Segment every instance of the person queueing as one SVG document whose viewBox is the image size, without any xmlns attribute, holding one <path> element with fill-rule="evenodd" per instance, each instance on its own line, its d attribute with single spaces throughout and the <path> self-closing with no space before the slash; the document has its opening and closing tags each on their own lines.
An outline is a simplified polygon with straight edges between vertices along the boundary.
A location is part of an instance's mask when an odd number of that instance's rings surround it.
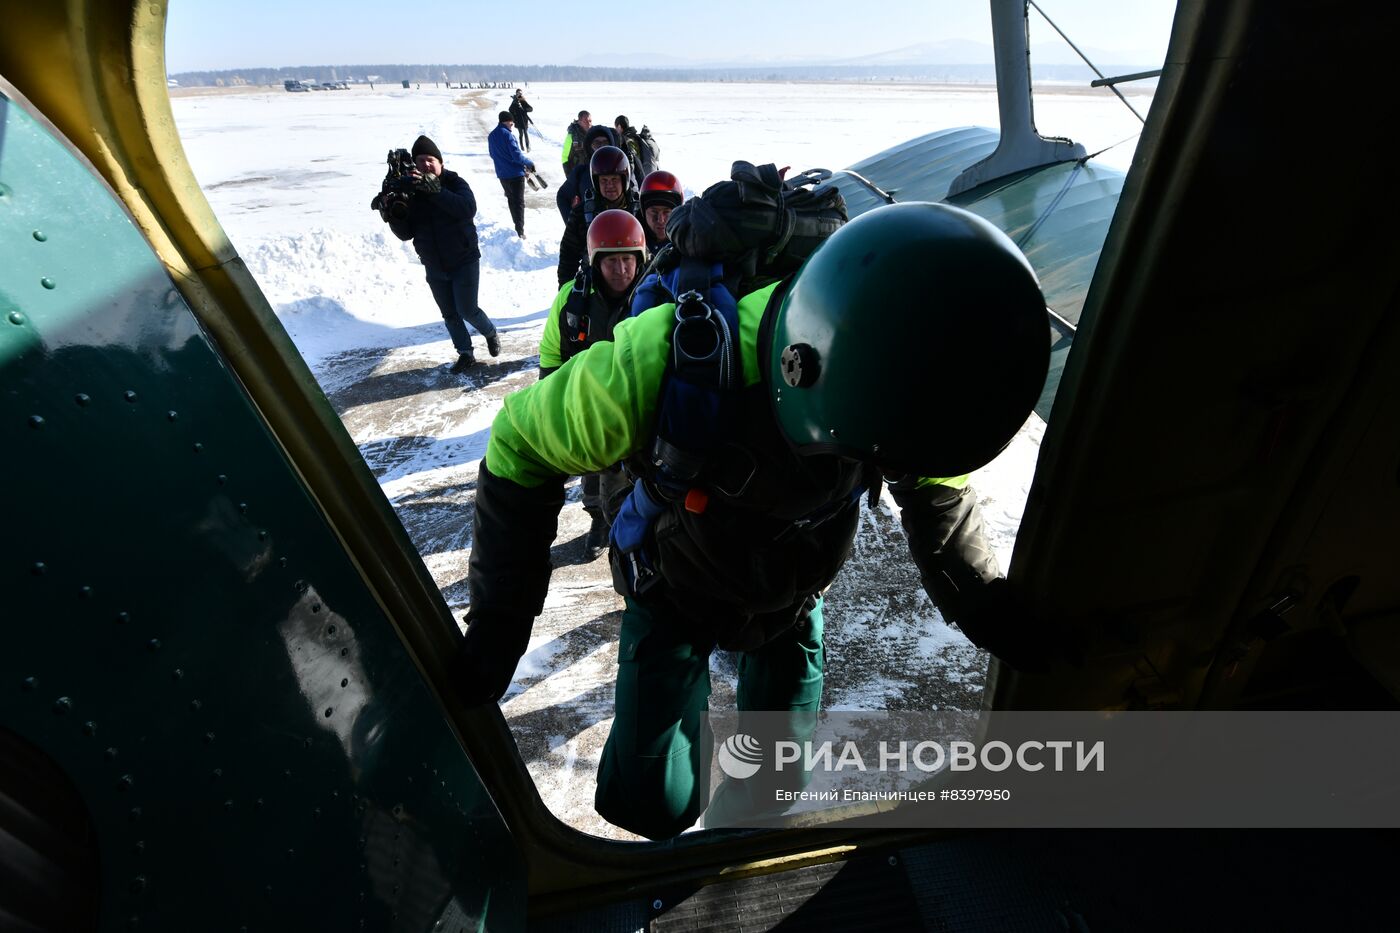
<svg viewBox="0 0 1400 933">
<path fill-rule="evenodd" d="M 627 153 L 633 172 L 633 177 L 640 179 L 650 172 L 644 162 L 643 150 L 644 144 L 626 115 L 618 115 L 614 122 L 614 130 L 618 140 L 617 145 Z"/>
<path fill-rule="evenodd" d="M 797 271 L 741 297 L 733 307 L 736 329 L 664 304 L 617 324 L 611 340 L 593 344 L 547 378 L 507 397 L 494 423 L 476 489 L 466 631 L 453 665 L 456 690 L 466 704 L 496 701 L 507 689 L 545 599 L 565 475 L 594 471 L 625 458 L 640 477 L 613 524 L 611 556 L 615 582 L 625 593 L 613 724 L 599 763 L 595 808 L 607 821 L 650 839 L 670 838 L 692 825 L 709 802 L 705 825 L 731 825 L 750 813 L 774 813 L 774 799 L 728 778 L 709 800 L 712 743 L 706 731 L 710 653 L 718 646 L 741 650 L 737 696 L 740 711 L 774 710 L 815 722 L 826 666 L 821 598 L 853 547 L 861 498 L 874 497 L 884 476 L 902 478 L 894 492 L 925 587 L 946 618 L 998 655 L 1027 629 L 984 539 L 975 496 L 936 477 L 959 476 L 986 463 L 1009 442 L 1031 411 L 1048 372 L 1049 346 L 1044 301 L 1030 265 L 1009 238 L 981 218 L 945 204 L 909 203 L 876 208 L 833 233 Z M 663 402 L 676 344 L 711 345 L 724 333 L 729 384 L 713 444 L 681 470 L 696 450 L 667 451 L 674 409 Z"/>
<path fill-rule="evenodd" d="M 513 119 L 509 111 L 501 111 L 498 115 L 498 126 L 488 136 L 488 152 L 493 161 L 495 171 L 504 191 L 518 238 L 524 239 L 524 193 L 526 172 L 535 170 L 535 164 L 523 154 L 512 131 Z"/>
<path fill-rule="evenodd" d="M 598 342 L 612 339 L 615 325 L 629 314 L 630 295 L 647 256 L 641 222 L 624 210 L 606 210 L 593 219 L 587 231 L 588 264 L 580 269 L 575 279 L 561 287 L 551 307 L 539 347 L 540 379 L 547 377 L 575 355 Z M 584 558 L 591 560 L 600 555 L 607 545 L 611 513 L 615 512 L 618 498 L 629 486 L 616 465 L 582 475 L 582 507 L 590 517 L 590 526 L 583 543 Z"/>
<path fill-rule="evenodd" d="M 560 243 L 557 281 L 560 286 L 574 278 L 586 253 L 586 232 L 594 217 L 609 209 L 621 209 L 636 216 L 641 209 L 635 189 L 629 186 L 629 164 L 625 153 L 613 146 L 603 146 L 594 152 L 589 164 L 590 188 L 581 193 L 580 201 L 573 207 Z"/>
<path fill-rule="evenodd" d="M 574 121 L 568 126 L 563 143 L 561 159 L 563 174 L 567 177 L 575 166 L 588 163 L 588 154 L 583 144 L 585 135 L 592 126 L 591 114 L 587 111 L 581 110 Z"/>
<path fill-rule="evenodd" d="M 498 356 L 501 349 L 495 325 L 478 305 L 480 253 L 474 219 L 478 206 L 469 184 L 456 173 L 444 168 L 440 150 L 429 137 L 420 134 L 410 150 L 416 166 L 412 174 L 414 195 L 409 199 L 407 216 L 398 219 L 381 210 L 381 216 L 400 240 L 412 240 L 425 270 L 426 279 L 458 356 L 449 371 L 460 374 L 476 363 L 468 323 L 483 335 L 491 356 Z"/>
<path fill-rule="evenodd" d="M 530 148 L 528 128 L 532 119 L 527 115 L 533 111 L 533 107 L 526 100 L 521 89 L 516 89 L 508 109 L 512 117 L 512 121 L 519 136 L 519 144 L 523 151 L 528 152 Z"/>
<path fill-rule="evenodd" d="M 583 146 L 589 155 L 589 159 L 574 167 L 559 187 L 556 197 L 556 204 L 560 211 L 562 220 L 567 224 L 574 207 L 582 200 L 582 195 L 591 188 L 589 175 L 591 155 L 604 146 L 617 146 L 616 136 L 612 129 L 604 126 L 594 126 L 585 134 Z"/>
<path fill-rule="evenodd" d="M 649 254 L 655 256 L 659 249 L 669 241 L 666 227 L 672 213 L 684 200 L 683 188 L 678 178 L 671 172 L 660 170 L 647 174 L 640 185 L 639 200 L 646 235 Z"/>
</svg>

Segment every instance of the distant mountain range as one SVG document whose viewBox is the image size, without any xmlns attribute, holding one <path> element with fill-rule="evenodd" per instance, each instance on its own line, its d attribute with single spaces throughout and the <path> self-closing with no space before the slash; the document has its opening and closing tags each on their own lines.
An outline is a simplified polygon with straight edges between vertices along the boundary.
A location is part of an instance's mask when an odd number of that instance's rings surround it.
<svg viewBox="0 0 1400 933">
<path fill-rule="evenodd" d="M 365 80 L 368 74 L 383 82 L 446 83 L 455 84 L 603 81 L 786 81 L 801 80 L 975 82 L 995 82 L 993 50 L 991 44 L 955 39 L 910 45 L 888 51 L 844 59 L 743 61 L 691 60 L 658 53 L 596 53 L 572 65 L 420 64 L 304 65 L 278 68 L 257 68 L 183 72 L 169 75 L 182 86 L 279 85 L 289 77 L 314 81 Z M 1086 83 L 1095 76 L 1070 48 L 1058 42 L 1031 46 L 1032 75 L 1039 81 Z M 1148 53 L 1084 49 L 1085 53 L 1108 75 L 1155 69 L 1161 65 Z"/>
<path fill-rule="evenodd" d="M 691 70 L 744 68 L 757 69 L 808 67 L 994 65 L 994 52 L 992 44 L 964 39 L 948 39 L 909 45 L 896 49 L 847 58 L 798 58 L 755 60 L 691 59 L 670 54 L 651 52 L 592 53 L 573 62 L 578 67 L 595 66 L 605 60 L 611 67 Z M 1145 69 L 1160 67 L 1151 52 L 1080 47 L 1090 59 L 1098 66 L 1128 64 Z M 1064 42 L 1037 43 L 1031 47 L 1032 68 L 1042 65 L 1082 65 L 1082 59 Z"/>
</svg>

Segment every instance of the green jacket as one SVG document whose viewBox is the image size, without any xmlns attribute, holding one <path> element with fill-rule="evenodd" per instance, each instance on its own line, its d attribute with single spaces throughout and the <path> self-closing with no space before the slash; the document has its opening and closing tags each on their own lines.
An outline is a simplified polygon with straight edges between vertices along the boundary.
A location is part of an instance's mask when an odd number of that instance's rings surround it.
<svg viewBox="0 0 1400 933">
<path fill-rule="evenodd" d="M 611 338 L 573 359 L 556 377 L 508 395 L 493 424 L 486 458 L 492 473 L 529 488 L 559 474 L 574 475 L 595 471 L 627 458 L 652 439 L 661 385 L 667 367 L 675 306 L 668 303 L 617 323 Z M 738 304 L 744 386 L 753 386 L 760 381 L 757 346 L 760 322 L 777 282 L 744 297 Z M 559 315 L 573 283 L 569 281 L 555 297 L 540 343 L 540 369 L 561 366 Z M 937 484 L 960 488 L 969 480 L 965 476 L 921 479 L 918 486 Z"/>
<path fill-rule="evenodd" d="M 614 328 L 612 340 L 598 343 L 569 360 L 554 376 L 509 395 L 494 422 L 485 458 L 493 474 L 530 488 L 555 476 L 591 473 L 627 458 L 650 441 L 654 428 L 662 381 L 667 367 L 676 306 L 667 303 L 622 321 Z M 739 302 L 740 350 L 746 387 L 758 383 L 757 346 L 759 324 L 774 285 L 749 295 Z M 558 338 L 557 310 L 571 283 L 557 295 L 541 344 L 541 366 L 546 366 L 546 351 L 556 360 L 558 347 L 547 348 L 547 341 Z"/>
</svg>

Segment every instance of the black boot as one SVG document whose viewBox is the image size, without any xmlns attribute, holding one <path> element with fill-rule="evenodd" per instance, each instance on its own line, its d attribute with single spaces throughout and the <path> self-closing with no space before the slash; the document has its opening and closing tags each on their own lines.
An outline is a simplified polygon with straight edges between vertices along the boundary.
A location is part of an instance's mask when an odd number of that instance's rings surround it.
<svg viewBox="0 0 1400 933">
<path fill-rule="evenodd" d="M 593 560 L 600 556 L 608 546 L 609 540 L 609 526 L 602 514 L 595 512 L 591 516 L 591 525 L 583 543 L 584 557 L 588 560 Z"/>
<path fill-rule="evenodd" d="M 456 362 L 449 367 L 449 372 L 453 374 L 461 374 L 475 364 L 474 356 L 469 354 L 460 354 Z"/>
</svg>

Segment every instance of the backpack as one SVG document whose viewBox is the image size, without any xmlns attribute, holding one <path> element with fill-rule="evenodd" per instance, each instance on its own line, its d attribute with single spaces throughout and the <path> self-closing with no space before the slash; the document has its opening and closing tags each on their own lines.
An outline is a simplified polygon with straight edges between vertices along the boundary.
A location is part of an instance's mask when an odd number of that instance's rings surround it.
<svg viewBox="0 0 1400 933">
<path fill-rule="evenodd" d="M 732 164 L 730 180 L 717 183 L 675 209 L 667 226 L 671 241 L 683 256 L 723 263 L 729 276 L 780 278 L 795 272 L 812 252 L 849 219 L 843 196 L 834 186 L 813 190 L 812 186 L 821 175 L 811 170 L 784 181 L 773 163 L 757 166 L 743 160 Z"/>
<path fill-rule="evenodd" d="M 638 153 L 642 178 L 659 168 L 660 149 L 658 144 L 645 124 L 636 138 L 639 142 Z"/>
</svg>

